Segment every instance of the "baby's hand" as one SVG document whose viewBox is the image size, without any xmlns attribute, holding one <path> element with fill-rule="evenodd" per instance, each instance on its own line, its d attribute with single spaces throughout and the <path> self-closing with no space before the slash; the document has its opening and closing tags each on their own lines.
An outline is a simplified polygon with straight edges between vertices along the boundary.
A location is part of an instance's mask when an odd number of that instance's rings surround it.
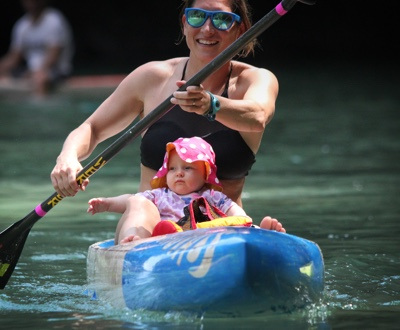
<svg viewBox="0 0 400 330">
<path fill-rule="evenodd" d="M 87 210 L 87 212 L 92 214 L 93 215 L 97 213 L 104 212 L 108 210 L 108 204 L 105 198 L 94 198 L 88 201 L 89 206 Z"/>
</svg>

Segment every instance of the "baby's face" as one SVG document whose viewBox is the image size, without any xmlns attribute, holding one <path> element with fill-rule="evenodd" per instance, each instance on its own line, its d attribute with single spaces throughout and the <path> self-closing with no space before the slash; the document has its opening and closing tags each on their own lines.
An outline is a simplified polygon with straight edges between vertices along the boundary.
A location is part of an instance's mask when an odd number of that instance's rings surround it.
<svg viewBox="0 0 400 330">
<path fill-rule="evenodd" d="M 169 188 L 176 193 L 180 195 L 184 195 L 200 190 L 204 186 L 205 182 L 205 169 L 204 162 L 200 161 L 189 163 L 181 159 L 178 155 L 175 150 L 171 150 L 169 157 L 168 168 L 168 172 L 166 178 L 167 184 Z"/>
</svg>

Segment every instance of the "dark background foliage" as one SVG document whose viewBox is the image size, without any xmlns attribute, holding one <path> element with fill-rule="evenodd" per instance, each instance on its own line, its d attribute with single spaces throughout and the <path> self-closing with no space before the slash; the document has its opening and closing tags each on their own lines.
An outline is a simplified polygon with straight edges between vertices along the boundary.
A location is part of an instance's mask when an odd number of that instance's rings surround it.
<svg viewBox="0 0 400 330">
<path fill-rule="evenodd" d="M 277 63 L 281 65 L 314 61 L 322 63 L 343 62 L 394 62 L 399 54 L 399 42 L 396 36 L 398 23 L 397 13 L 398 1 L 372 2 L 361 0 L 319 0 L 315 5 L 310 6 L 299 3 L 289 12 L 259 37 L 261 46 L 254 57 L 247 59 L 248 62 Z M 51 4 L 63 12 L 71 23 L 76 43 L 75 66 L 76 72 L 126 72 L 149 60 L 159 60 L 176 56 L 187 56 L 187 50 L 184 43 L 177 45 L 180 34 L 178 19 L 181 0 L 136 1 L 132 0 L 89 0 L 79 1 L 51 0 Z M 6 52 L 9 44 L 12 25 L 23 13 L 18 0 L 1 0 L 0 5 L 0 56 Z M 253 10 L 253 20 L 256 21 L 276 6 L 279 1 L 263 0 L 249 0 Z"/>
</svg>

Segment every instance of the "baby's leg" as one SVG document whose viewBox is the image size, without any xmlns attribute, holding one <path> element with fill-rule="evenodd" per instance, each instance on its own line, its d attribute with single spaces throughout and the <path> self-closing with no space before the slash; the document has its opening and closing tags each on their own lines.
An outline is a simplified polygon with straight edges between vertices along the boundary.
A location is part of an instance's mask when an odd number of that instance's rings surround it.
<svg viewBox="0 0 400 330">
<path fill-rule="evenodd" d="M 260 228 L 266 229 L 269 230 L 274 230 L 276 231 L 285 233 L 287 231 L 283 227 L 282 225 L 277 219 L 267 216 L 265 217 L 264 217 L 260 224 Z"/>
<path fill-rule="evenodd" d="M 160 215 L 156 206 L 149 200 L 142 196 L 131 195 L 127 200 L 126 205 L 126 209 L 118 223 L 115 235 L 115 244 L 119 244 L 142 238 L 150 237 L 156 224 L 160 221 Z"/>
</svg>

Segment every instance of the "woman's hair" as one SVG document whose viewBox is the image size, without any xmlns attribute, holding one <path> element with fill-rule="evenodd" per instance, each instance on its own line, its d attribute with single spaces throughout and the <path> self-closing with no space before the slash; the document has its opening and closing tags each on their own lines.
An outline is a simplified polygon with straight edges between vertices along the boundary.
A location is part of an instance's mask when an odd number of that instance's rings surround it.
<svg viewBox="0 0 400 330">
<path fill-rule="evenodd" d="M 241 17 L 241 23 L 239 24 L 244 24 L 245 31 L 249 30 L 252 25 L 251 13 L 251 9 L 249 5 L 247 0 L 230 0 L 231 6 L 231 11 Z M 180 18 L 179 22 L 181 27 L 181 31 L 182 35 L 178 43 L 182 42 L 184 39 L 183 28 L 183 24 L 181 19 L 184 14 L 185 9 L 192 7 L 196 0 L 183 0 L 182 9 L 180 14 Z M 254 49 L 257 44 L 257 40 L 255 38 L 252 42 L 248 43 L 244 49 L 237 55 L 240 57 L 245 57 L 250 54 L 254 54 Z"/>
</svg>

